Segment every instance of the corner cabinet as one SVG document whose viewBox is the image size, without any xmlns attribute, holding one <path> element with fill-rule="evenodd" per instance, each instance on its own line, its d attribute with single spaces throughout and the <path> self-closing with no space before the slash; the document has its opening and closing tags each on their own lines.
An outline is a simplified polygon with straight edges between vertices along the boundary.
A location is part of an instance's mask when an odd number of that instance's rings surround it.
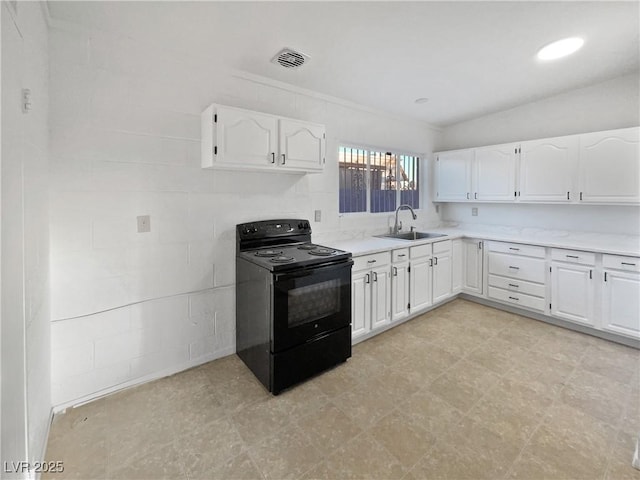
<svg viewBox="0 0 640 480">
<path fill-rule="evenodd" d="M 325 163 L 326 139 L 325 126 L 222 105 L 212 104 L 201 114 L 201 159 L 203 168 L 241 170 L 287 173 L 305 173 L 322 172 Z"/>
<path fill-rule="evenodd" d="M 518 145 L 508 144 L 473 149 L 436 153 L 436 201 L 485 201 L 498 202 L 513 201 L 515 197 L 515 188 Z"/>
<path fill-rule="evenodd" d="M 458 151 L 443 152 L 436 154 L 436 165 L 435 169 L 436 187 L 436 196 L 435 201 L 463 201 L 470 200 L 471 196 L 471 181 L 473 157 L 473 150 L 460 150 Z"/>
</svg>

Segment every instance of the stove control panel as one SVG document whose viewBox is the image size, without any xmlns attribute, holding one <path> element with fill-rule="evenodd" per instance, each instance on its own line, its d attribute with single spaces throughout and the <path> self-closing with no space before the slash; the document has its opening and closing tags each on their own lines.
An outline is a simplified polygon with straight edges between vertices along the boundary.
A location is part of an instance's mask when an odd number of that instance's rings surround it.
<svg viewBox="0 0 640 480">
<path fill-rule="evenodd" d="M 285 219 L 283 220 L 271 220 L 254 222 L 236 225 L 237 231 L 240 237 L 254 239 L 269 238 L 293 235 L 311 235 L 311 229 L 309 221 L 302 219 Z"/>
</svg>

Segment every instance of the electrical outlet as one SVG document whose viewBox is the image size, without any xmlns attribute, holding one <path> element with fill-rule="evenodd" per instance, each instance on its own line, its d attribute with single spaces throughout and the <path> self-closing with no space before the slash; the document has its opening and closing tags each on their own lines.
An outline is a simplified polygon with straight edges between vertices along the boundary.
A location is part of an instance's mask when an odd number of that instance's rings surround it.
<svg viewBox="0 0 640 480">
<path fill-rule="evenodd" d="M 150 232 L 150 217 L 149 215 L 145 215 L 143 216 L 138 216 L 137 219 L 137 229 L 138 233 L 141 233 Z"/>
<path fill-rule="evenodd" d="M 321 222 L 321 210 L 315 210 L 315 222 Z"/>
<path fill-rule="evenodd" d="M 478 209 L 477 207 L 473 207 L 472 210 L 472 216 L 478 216 Z"/>
</svg>

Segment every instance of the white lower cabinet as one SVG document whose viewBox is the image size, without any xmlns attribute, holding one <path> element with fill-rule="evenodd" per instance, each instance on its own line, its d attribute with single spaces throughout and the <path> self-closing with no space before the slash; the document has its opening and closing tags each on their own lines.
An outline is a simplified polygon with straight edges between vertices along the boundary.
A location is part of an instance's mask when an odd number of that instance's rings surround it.
<svg viewBox="0 0 640 480">
<path fill-rule="evenodd" d="M 391 318 L 390 303 L 389 269 L 390 257 L 388 252 L 362 256 L 354 258 L 354 264 L 352 276 L 352 337 L 356 338 L 366 334 L 375 329 L 389 323 Z"/>
<path fill-rule="evenodd" d="M 602 328 L 609 331 L 640 339 L 640 259 L 635 257 L 625 257 L 610 255 L 603 255 L 603 278 L 602 315 Z"/>
<path fill-rule="evenodd" d="M 410 272 L 409 263 L 409 249 L 401 249 L 392 251 L 391 282 L 391 320 L 395 322 L 409 316 L 409 311 L 410 307 L 409 300 L 409 287 L 410 281 L 409 276 Z"/>
<path fill-rule="evenodd" d="M 410 248 L 410 307 L 413 312 L 416 312 L 432 305 L 432 266 L 433 262 L 432 255 L 432 244 L 427 244 Z"/>
<path fill-rule="evenodd" d="M 487 296 L 492 299 L 517 306 L 541 312 L 546 311 L 546 249 L 542 247 L 501 242 L 487 242 L 488 251 Z"/>
<path fill-rule="evenodd" d="M 434 304 L 438 303 L 450 297 L 452 293 L 452 240 L 444 240 L 446 241 L 435 242 L 432 244 L 433 250 L 433 286 L 432 291 Z"/>
<path fill-rule="evenodd" d="M 483 291 L 483 240 L 463 239 L 462 244 L 463 269 L 462 270 L 462 291 L 466 293 L 477 295 L 482 295 Z"/>
<path fill-rule="evenodd" d="M 463 239 L 454 239 L 452 242 L 452 294 L 456 294 L 462 292 L 463 278 L 464 259 L 463 252 Z"/>
<path fill-rule="evenodd" d="M 594 303 L 596 282 L 594 278 L 595 254 L 588 252 L 575 252 L 553 249 L 552 253 L 551 274 L 551 315 L 560 318 L 590 326 L 595 326 L 595 320 Z M 583 261 L 586 265 L 581 264 Z"/>
</svg>

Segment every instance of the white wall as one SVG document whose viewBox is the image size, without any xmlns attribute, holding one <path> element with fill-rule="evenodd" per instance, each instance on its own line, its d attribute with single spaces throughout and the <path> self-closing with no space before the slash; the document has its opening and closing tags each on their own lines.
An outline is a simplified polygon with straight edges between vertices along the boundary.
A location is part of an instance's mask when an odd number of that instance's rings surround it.
<svg viewBox="0 0 640 480">
<path fill-rule="evenodd" d="M 640 78 L 636 73 L 501 112 L 447 127 L 437 141 L 437 150 L 446 150 L 470 147 L 620 128 L 640 125 Z M 566 230 L 640 235 L 640 208 L 631 206 L 547 205 L 456 204 L 452 203 L 442 205 L 441 213 L 443 221 L 544 228 Z M 479 207 L 478 216 L 471 216 L 471 207 Z"/>
<path fill-rule="evenodd" d="M 182 369 L 235 351 L 234 281 L 235 224 L 251 220 L 284 217 L 313 218 L 313 210 L 322 210 L 322 223 L 312 223 L 314 240 L 386 229 L 391 215 L 338 216 L 337 146 L 340 141 L 431 153 L 434 133 L 421 123 L 392 118 L 262 79 L 221 71 L 214 58 L 195 59 L 182 52 L 159 51 L 153 46 L 99 32 L 87 32 L 60 23 L 50 33 L 52 194 L 51 201 L 52 337 L 52 403 L 63 406 L 132 383 Z M 200 113 L 212 101 L 326 124 L 327 133 L 327 164 L 324 174 L 307 176 L 213 171 L 200 169 Z M 136 215 L 151 215 L 151 233 L 136 234 Z M 432 206 L 420 212 L 423 223 L 439 221 Z"/>
<path fill-rule="evenodd" d="M 640 125 L 640 75 L 635 73 L 524 105 L 457 124 L 446 127 L 437 141 L 436 150 L 448 150 L 486 145 L 492 145 L 517 141 L 628 127 Z"/>
<path fill-rule="evenodd" d="M 49 252 L 48 215 L 48 31 L 41 4 L 33 2 L 17 2 L 17 14 L 3 1 L 1 8 L 2 14 L 2 244 L 2 461 L 42 461 L 51 411 L 50 378 Z M 32 109 L 28 114 L 21 113 L 21 88 L 29 88 L 32 93 Z"/>
</svg>

